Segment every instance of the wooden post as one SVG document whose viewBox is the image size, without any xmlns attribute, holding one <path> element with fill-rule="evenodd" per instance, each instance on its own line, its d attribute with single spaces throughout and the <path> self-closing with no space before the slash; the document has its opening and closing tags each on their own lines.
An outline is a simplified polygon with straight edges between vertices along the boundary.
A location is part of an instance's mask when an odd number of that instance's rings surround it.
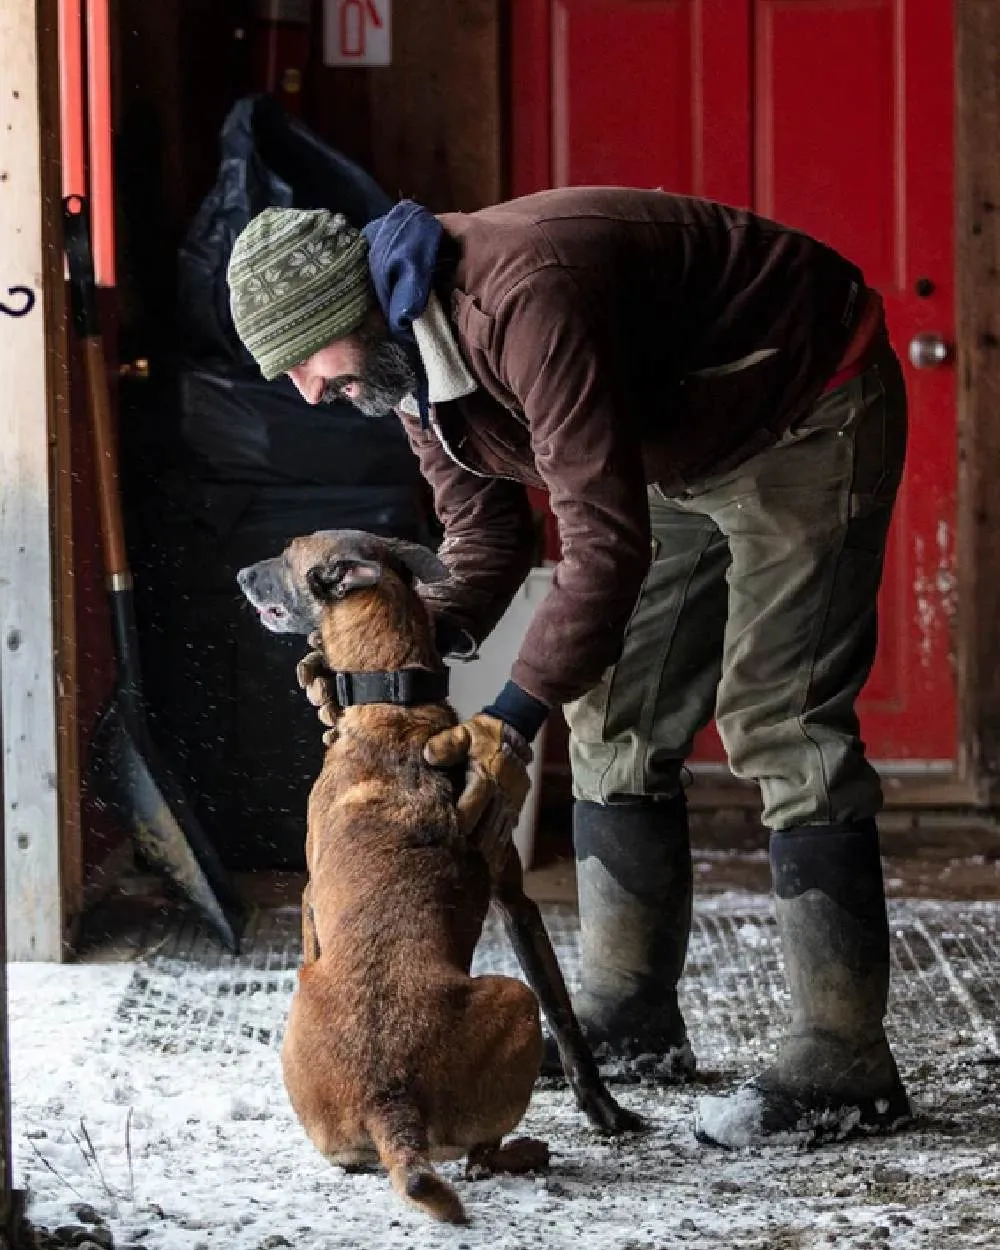
<svg viewBox="0 0 1000 1250">
<path fill-rule="evenodd" d="M 957 0 L 956 65 L 957 89 L 956 173 L 957 337 L 959 389 L 959 623 L 958 671 L 963 772 L 976 783 L 981 801 L 994 807 L 1000 800 L 1000 500 L 996 478 L 1000 455 L 1000 7 L 995 0 Z"/>
<path fill-rule="evenodd" d="M 0 412 L 0 647 L 3 651 L 2 700 L 8 959 L 59 960 L 63 951 L 62 873 L 59 822 L 50 456 L 50 414 L 53 365 L 48 353 L 48 340 L 62 333 L 62 325 L 53 324 L 51 290 L 55 257 L 44 222 L 55 222 L 59 200 L 44 202 L 42 174 L 42 101 L 39 48 L 41 0 L 0 0 L 0 374 L 4 391 Z"/>
<path fill-rule="evenodd" d="M 497 0 L 405 0 L 393 6 L 393 60 L 390 67 L 368 69 L 372 173 L 391 197 L 411 197 L 434 211 L 472 211 L 499 200 L 502 188 L 500 45 L 500 24 Z M 344 71 L 329 70 L 332 83 Z"/>
<path fill-rule="evenodd" d="M 72 938 L 83 907 L 83 854 L 81 816 L 81 772 L 79 742 L 79 673 L 77 640 L 76 555 L 73 527 L 73 466 L 68 364 L 67 305 L 61 222 L 52 210 L 62 195 L 73 191 L 63 186 L 59 25 L 60 0 L 38 0 L 39 98 L 42 203 L 50 208 L 43 213 L 42 234 L 45 262 L 45 303 L 50 469 L 52 548 L 54 553 L 53 602 L 54 655 L 61 880 L 60 895 L 64 946 Z"/>
</svg>

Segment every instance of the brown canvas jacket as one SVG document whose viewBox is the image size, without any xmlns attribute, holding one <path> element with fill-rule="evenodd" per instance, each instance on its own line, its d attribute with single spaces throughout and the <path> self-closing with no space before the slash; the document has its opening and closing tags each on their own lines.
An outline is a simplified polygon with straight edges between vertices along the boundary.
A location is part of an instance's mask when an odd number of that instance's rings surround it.
<svg viewBox="0 0 1000 1250">
<path fill-rule="evenodd" d="M 616 659 L 651 557 L 646 483 L 659 483 L 668 493 L 732 467 L 772 442 L 810 407 L 835 369 L 850 338 L 865 290 L 860 270 L 816 240 L 744 211 L 660 192 L 610 188 L 573 188 L 542 193 L 471 213 L 440 217 L 456 259 L 439 288 L 456 341 L 479 389 L 463 399 L 436 405 L 429 431 L 414 417 L 402 417 L 446 530 L 441 555 L 453 574 L 450 582 L 426 590 L 429 601 L 480 640 L 494 627 L 527 573 L 533 539 L 526 485 L 546 488 L 562 542 L 551 593 L 537 611 L 511 675 L 520 686 L 551 707 L 583 694 Z"/>
</svg>

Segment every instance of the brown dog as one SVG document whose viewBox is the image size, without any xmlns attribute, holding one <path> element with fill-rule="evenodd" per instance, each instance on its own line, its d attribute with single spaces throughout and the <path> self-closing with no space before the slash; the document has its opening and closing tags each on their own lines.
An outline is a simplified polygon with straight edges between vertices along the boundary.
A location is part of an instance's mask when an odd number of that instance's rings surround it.
<svg viewBox="0 0 1000 1250">
<path fill-rule="evenodd" d="M 507 825 L 483 820 L 474 846 L 459 832 L 451 777 L 423 762 L 422 749 L 429 737 L 457 721 L 444 696 L 444 670 L 433 643 L 430 620 L 412 582 L 440 580 L 447 572 L 428 549 L 353 531 L 325 531 L 294 540 L 282 555 L 240 571 L 239 584 L 269 630 L 307 635 L 317 628 L 344 707 L 309 801 L 306 853 L 309 881 L 303 900 L 304 962 L 288 1019 L 281 1060 L 290 1101 L 314 1144 L 332 1162 L 349 1167 L 382 1162 L 398 1192 L 439 1219 L 460 1222 L 465 1214 L 457 1193 L 434 1170 L 430 1162 L 468 1156 L 470 1171 L 527 1170 L 547 1163 L 547 1147 L 527 1139 L 501 1146 L 528 1106 L 542 1057 L 539 1000 L 547 1016 L 579 1103 L 593 1124 L 607 1134 L 640 1128 L 642 1122 L 617 1104 L 605 1089 L 576 1019 L 538 909 L 523 893 L 520 862 Z M 468 975 L 492 894 L 532 989 L 511 977 Z"/>
</svg>

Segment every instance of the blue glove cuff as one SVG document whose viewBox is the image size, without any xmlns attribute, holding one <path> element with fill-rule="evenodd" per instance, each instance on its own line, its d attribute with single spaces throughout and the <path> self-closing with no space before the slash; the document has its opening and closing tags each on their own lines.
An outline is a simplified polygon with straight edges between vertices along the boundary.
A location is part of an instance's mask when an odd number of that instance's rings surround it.
<svg viewBox="0 0 1000 1250">
<path fill-rule="evenodd" d="M 513 681 L 509 680 L 492 703 L 482 709 L 485 713 L 503 721 L 521 734 L 528 743 L 534 739 L 549 713 L 549 707 L 529 694 Z"/>
</svg>

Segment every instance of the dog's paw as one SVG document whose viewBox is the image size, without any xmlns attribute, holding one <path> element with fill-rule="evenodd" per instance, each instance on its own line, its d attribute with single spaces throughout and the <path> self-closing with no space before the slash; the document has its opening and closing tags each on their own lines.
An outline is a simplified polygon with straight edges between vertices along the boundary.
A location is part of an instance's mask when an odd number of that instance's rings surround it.
<svg viewBox="0 0 1000 1250">
<path fill-rule="evenodd" d="M 312 649 L 297 662 L 296 669 L 296 676 L 299 687 L 306 691 L 316 679 L 329 672 L 325 660 L 320 635 L 314 632 L 307 639 L 309 645 Z"/>
<path fill-rule="evenodd" d="M 314 648 L 296 664 L 296 680 L 305 693 L 307 700 L 317 711 L 318 718 L 323 725 L 329 728 L 323 735 L 323 744 L 329 747 L 336 739 L 336 724 L 340 709 L 336 699 L 336 693 L 332 675 L 327 667 L 318 633 L 309 635 L 309 642 Z"/>
<path fill-rule="evenodd" d="M 305 692 L 309 702 L 318 707 L 333 697 L 333 687 L 322 651 L 313 651 L 306 654 L 296 665 L 296 678 L 299 685 Z"/>
<path fill-rule="evenodd" d="M 492 1144 L 473 1148 L 469 1153 L 466 1168 L 466 1179 L 472 1181 L 486 1179 L 498 1173 L 517 1175 L 548 1171 L 550 1164 L 550 1152 L 548 1143 L 540 1139 L 520 1136 L 500 1145 Z"/>
<path fill-rule="evenodd" d="M 647 1131 L 649 1126 L 642 1117 L 619 1104 L 608 1091 L 602 1090 L 580 1099 L 580 1105 L 592 1126 L 604 1135 L 613 1136 Z"/>
</svg>

